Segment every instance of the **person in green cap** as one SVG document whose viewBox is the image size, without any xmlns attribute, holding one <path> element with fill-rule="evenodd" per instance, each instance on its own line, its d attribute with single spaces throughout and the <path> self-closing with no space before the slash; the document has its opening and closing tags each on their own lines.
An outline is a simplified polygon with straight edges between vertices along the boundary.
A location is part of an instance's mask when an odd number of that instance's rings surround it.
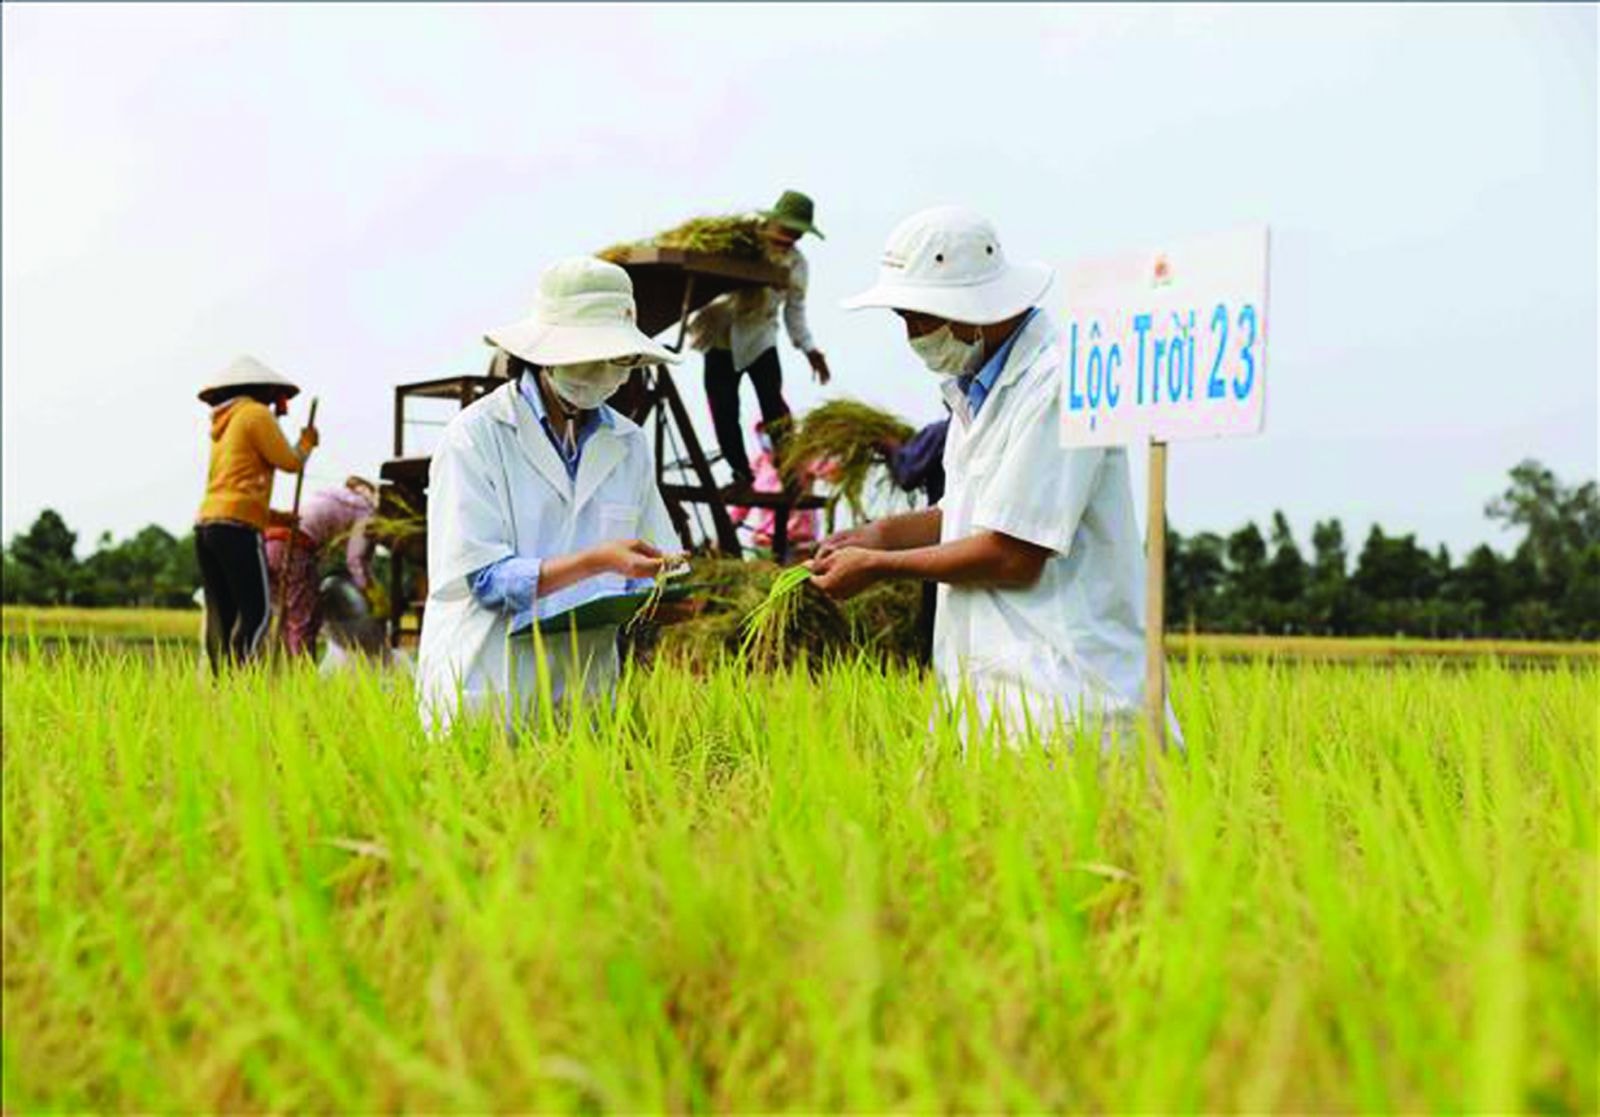
<svg viewBox="0 0 1600 1117">
<path fill-rule="evenodd" d="M 753 473 L 746 451 L 740 415 L 739 383 L 747 373 L 752 381 L 766 429 L 780 442 L 791 412 L 782 394 L 781 368 L 776 347 L 780 309 L 791 343 L 806 355 L 818 384 L 827 384 L 831 376 L 826 359 L 813 340 L 806 320 L 805 301 L 809 275 L 807 261 L 795 245 L 807 233 L 824 236 L 815 226 L 813 199 L 798 191 L 785 190 L 771 209 L 758 211 L 773 260 L 789 269 L 785 287 L 755 287 L 724 295 L 698 312 L 690 322 L 690 343 L 705 354 L 705 390 L 722 456 L 734 476 L 726 495 L 739 496 L 752 492 Z"/>
</svg>

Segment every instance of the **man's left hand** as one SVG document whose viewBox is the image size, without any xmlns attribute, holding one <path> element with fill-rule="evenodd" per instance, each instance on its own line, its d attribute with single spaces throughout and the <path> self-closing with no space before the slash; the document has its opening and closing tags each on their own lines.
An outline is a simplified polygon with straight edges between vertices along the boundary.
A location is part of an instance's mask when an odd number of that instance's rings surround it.
<svg viewBox="0 0 1600 1117">
<path fill-rule="evenodd" d="M 879 561 L 882 552 L 858 546 L 845 546 L 827 553 L 808 564 L 813 574 L 813 585 L 836 600 L 848 600 L 883 578 Z"/>
<path fill-rule="evenodd" d="M 831 379 L 831 374 L 824 354 L 819 350 L 811 350 L 805 354 L 812 368 L 814 377 L 820 385 L 827 385 Z"/>
</svg>

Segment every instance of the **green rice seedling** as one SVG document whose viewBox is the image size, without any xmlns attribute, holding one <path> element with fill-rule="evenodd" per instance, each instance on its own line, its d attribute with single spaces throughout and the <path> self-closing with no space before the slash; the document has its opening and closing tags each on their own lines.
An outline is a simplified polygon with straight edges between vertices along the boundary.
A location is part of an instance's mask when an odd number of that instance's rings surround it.
<svg viewBox="0 0 1600 1117">
<path fill-rule="evenodd" d="M 847 628 L 835 604 L 809 584 L 813 576 L 808 566 L 796 565 L 782 570 L 773 581 L 765 599 L 743 619 L 740 655 L 762 666 L 770 667 L 791 660 L 797 652 L 821 654 L 839 643 Z"/>
<path fill-rule="evenodd" d="M 741 647 L 741 653 L 747 655 L 755 648 L 775 649 L 783 640 L 796 603 L 796 595 L 813 576 L 809 568 L 803 565 L 796 565 L 783 570 L 773 581 L 766 598 L 743 621 L 744 638 Z"/>
<path fill-rule="evenodd" d="M 788 483 L 797 486 L 805 484 L 813 468 L 825 467 L 834 491 L 830 501 L 830 510 L 842 497 L 858 520 L 865 517 L 864 492 L 874 470 L 884 466 L 886 444 L 906 442 L 916 432 L 902 418 L 864 403 L 848 399 L 835 399 L 821 405 L 804 415 L 782 443 L 780 470 Z"/>
</svg>

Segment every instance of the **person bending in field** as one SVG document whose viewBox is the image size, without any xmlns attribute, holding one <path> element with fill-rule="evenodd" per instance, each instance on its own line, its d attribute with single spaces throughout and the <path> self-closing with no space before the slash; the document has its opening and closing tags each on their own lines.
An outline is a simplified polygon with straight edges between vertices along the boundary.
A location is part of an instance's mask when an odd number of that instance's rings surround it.
<svg viewBox="0 0 1600 1117">
<path fill-rule="evenodd" d="M 378 488 L 366 478 L 350 476 L 342 486 L 320 490 L 305 499 L 298 525 L 274 524 L 265 530 L 265 549 L 271 584 L 283 593 L 282 634 L 285 651 L 291 655 L 313 655 L 323 620 L 319 606 L 320 573 L 328 549 L 342 541 L 349 580 L 364 594 L 375 588 L 370 565 L 375 544 L 365 527 L 378 510 Z"/>
<path fill-rule="evenodd" d="M 1062 356 L 1056 325 L 1038 305 L 1053 275 L 1044 264 L 1010 265 L 991 222 L 964 207 L 937 207 L 906 218 L 890 235 L 877 284 L 844 304 L 849 309 L 881 306 L 899 314 L 912 349 L 938 378 L 952 413 L 944 454 L 946 492 L 935 507 L 889 518 L 830 536 L 811 565 L 818 588 L 841 600 L 889 577 L 939 582 L 932 663 L 953 703 L 974 702 L 985 726 L 996 718 L 1013 738 L 1034 730 L 1041 739 L 1081 724 L 1111 735 L 1138 716 L 1143 704 L 1143 552 L 1136 524 L 1127 457 L 1122 448 L 1066 449 L 1059 444 Z"/>
</svg>

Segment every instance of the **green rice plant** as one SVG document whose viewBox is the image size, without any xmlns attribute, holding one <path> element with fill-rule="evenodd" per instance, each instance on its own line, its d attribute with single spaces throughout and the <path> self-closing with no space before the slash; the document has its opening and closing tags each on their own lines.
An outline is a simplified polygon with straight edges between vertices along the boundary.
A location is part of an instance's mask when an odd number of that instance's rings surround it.
<svg viewBox="0 0 1600 1117">
<path fill-rule="evenodd" d="M 852 399 L 834 399 L 815 408 L 801 418 L 782 443 L 780 469 L 787 483 L 799 487 L 807 483 L 813 470 L 823 469 L 834 490 L 830 500 L 829 513 L 842 497 L 858 520 L 865 518 L 864 492 L 874 470 L 884 468 L 886 444 L 906 442 L 916 431 L 900 417 Z"/>
<path fill-rule="evenodd" d="M 744 637 L 740 651 L 747 655 L 755 646 L 773 648 L 782 644 L 795 613 L 796 595 L 812 577 L 812 572 L 805 565 L 796 565 L 783 570 L 772 583 L 767 596 L 743 621 Z"/>
<path fill-rule="evenodd" d="M 1457 667 L 1174 659 L 1171 684 L 1188 751 L 1153 757 L 1163 794 L 1153 803 L 1140 757 L 1013 736 L 996 748 L 968 744 L 932 677 L 840 658 L 803 670 L 753 671 L 748 661 L 627 672 L 614 695 L 570 702 L 522 727 L 467 721 L 439 741 L 424 738 L 404 681 L 369 671 L 324 678 L 307 668 L 200 678 L 190 656 L 10 652 L 0 695 L 0 963 L 0 1105 L 7 1111 L 897 1111 L 1596 1112 L 1599 1033 L 1595 722 L 1600 670 L 1591 660 L 1515 672 L 1489 659 Z"/>
<path fill-rule="evenodd" d="M 811 584 L 812 573 L 805 565 L 784 568 L 773 580 L 767 595 L 741 622 L 740 657 L 765 670 L 801 659 L 820 659 L 844 648 L 850 628 L 838 606 Z"/>
</svg>

